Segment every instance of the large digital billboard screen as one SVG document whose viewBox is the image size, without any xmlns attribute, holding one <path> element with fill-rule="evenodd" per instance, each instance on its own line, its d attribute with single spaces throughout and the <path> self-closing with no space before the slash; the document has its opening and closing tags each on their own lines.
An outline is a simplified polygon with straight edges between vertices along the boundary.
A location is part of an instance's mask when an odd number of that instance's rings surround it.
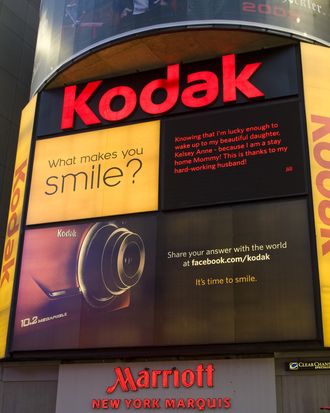
<svg viewBox="0 0 330 413">
<path fill-rule="evenodd" d="M 317 300 L 309 199 L 307 148 L 297 47 L 284 47 L 268 51 L 223 56 L 217 59 L 185 65 L 173 64 L 164 69 L 111 79 L 93 81 L 46 92 L 41 96 L 35 128 L 35 151 L 31 174 L 12 347 L 12 351 L 111 349 L 166 348 L 196 345 L 242 345 L 252 343 L 276 343 L 320 340 L 320 334 L 317 316 Z"/>
<path fill-rule="evenodd" d="M 178 212 L 139 214 L 100 222 L 27 229 L 25 236 L 14 335 L 13 350 L 35 350 L 149 346 L 301 340 L 316 339 L 313 286 L 306 204 L 304 200 L 289 200 L 202 209 Z"/>
<path fill-rule="evenodd" d="M 239 0 L 183 0 L 136 2 L 132 0 L 120 1 L 99 0 L 94 2 L 83 0 L 70 1 L 66 0 L 57 0 L 55 9 L 53 0 L 43 0 L 41 10 L 32 89 L 33 92 L 57 70 L 66 62 L 94 47 L 131 37 L 140 33 L 186 27 L 192 28 L 204 25 L 223 28 L 237 26 L 254 30 L 269 30 L 273 33 L 295 36 L 303 40 L 320 42 L 326 45 L 330 44 L 329 28 L 330 8 L 328 0 L 254 0 L 247 1 Z"/>
</svg>

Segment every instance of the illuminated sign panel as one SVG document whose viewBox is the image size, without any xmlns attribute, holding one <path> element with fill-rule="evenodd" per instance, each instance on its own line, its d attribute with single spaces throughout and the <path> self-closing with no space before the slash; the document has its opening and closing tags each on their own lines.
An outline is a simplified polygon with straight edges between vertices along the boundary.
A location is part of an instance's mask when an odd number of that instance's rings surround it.
<svg viewBox="0 0 330 413">
<path fill-rule="evenodd" d="M 59 372 L 58 393 L 56 409 L 56 413 L 85 413 L 106 410 L 113 410 L 119 413 L 129 410 L 133 412 L 157 410 L 161 413 L 181 410 L 210 412 L 214 411 L 243 412 L 252 413 L 258 411 L 269 413 L 276 413 L 276 398 L 274 361 L 269 358 L 253 359 L 172 361 L 122 364 L 103 363 L 99 364 L 93 363 L 87 364 L 61 364 Z M 72 388 L 75 388 L 75 393 L 80 397 L 72 397 Z M 108 391 L 116 385 L 114 392 Z"/>
<path fill-rule="evenodd" d="M 287 364 L 287 370 L 292 372 L 309 371 L 330 370 L 330 361 L 326 360 L 316 360 L 310 361 L 304 360 L 306 361 L 292 361 L 288 363 Z"/>
<path fill-rule="evenodd" d="M 329 217 L 330 199 L 329 183 L 330 173 L 329 171 L 330 167 L 329 152 L 330 144 L 330 116 L 329 103 L 330 89 L 329 84 L 330 62 L 330 56 L 329 49 L 317 46 L 305 45 L 301 45 L 302 49 L 302 57 L 307 121 L 312 183 L 315 224 L 321 297 L 323 327 L 324 345 L 330 347 L 330 277 L 329 273 L 330 263 L 330 221 Z"/>
<path fill-rule="evenodd" d="M 284 101 L 277 100 L 276 102 L 259 103 L 241 108 L 238 116 L 235 108 L 204 113 L 164 121 L 162 131 L 162 151 L 164 162 L 162 173 L 164 184 L 162 188 L 162 208 L 167 209 L 183 208 L 218 203 L 305 193 L 306 189 L 303 155 L 302 132 L 298 100 Z"/>
<path fill-rule="evenodd" d="M 137 121 L 166 114 L 178 114 L 197 109 L 222 107 L 228 105 L 254 102 L 254 101 L 294 95 L 298 93 L 297 80 L 296 49 L 292 48 L 277 48 L 271 52 L 267 51 L 225 56 L 218 59 L 179 66 L 177 63 L 166 68 L 113 79 L 91 81 L 86 84 L 67 86 L 66 88 L 46 91 L 41 94 L 40 109 L 37 130 L 37 136 L 49 136 L 72 129 L 79 130 L 101 125 L 112 125 L 122 121 Z"/>
<path fill-rule="evenodd" d="M 21 120 L 17 152 L 14 171 L 12 189 L 8 215 L 8 219 L 2 264 L 0 282 L 0 358 L 5 357 L 10 313 L 12 300 L 12 296 L 20 236 L 24 198 L 27 176 L 35 111 L 36 103 L 36 97 L 26 107 L 22 113 Z"/>
<path fill-rule="evenodd" d="M 166 79 L 156 79 L 144 86 L 140 94 L 139 103 L 143 112 L 153 115 L 160 115 L 167 112 L 173 108 L 179 98 L 179 84 L 180 68 L 178 64 L 167 66 Z M 236 101 L 238 90 L 250 99 L 263 97 L 264 93 L 254 86 L 250 79 L 261 65 L 261 62 L 246 65 L 239 74 L 236 74 L 236 62 L 235 55 L 222 56 L 222 70 L 223 102 L 229 102 Z M 71 129 L 74 124 L 74 115 L 78 115 L 83 123 L 87 125 L 100 124 L 100 120 L 90 108 L 87 102 L 103 81 L 95 81 L 87 84 L 77 97 L 76 94 L 77 86 L 67 86 L 64 90 L 64 94 L 61 127 L 63 129 Z M 202 107 L 211 104 L 218 97 L 219 89 L 219 80 L 215 73 L 208 71 L 190 73 L 187 78 L 187 88 L 182 91 L 181 98 L 183 105 L 192 108 Z M 102 96 L 99 103 L 99 112 L 101 117 L 108 121 L 120 121 L 130 116 L 136 108 L 138 99 L 135 90 L 127 86 L 118 86 L 106 91 Z M 161 103 L 154 103 L 153 96 L 160 90 L 165 91 L 166 97 Z M 119 97 L 123 98 L 124 102 L 122 108 L 114 111 L 111 106 L 113 101 Z M 198 81 L 199 84 L 189 85 Z M 196 95 L 202 93 L 202 98 Z"/>
<path fill-rule="evenodd" d="M 32 224 L 102 216 L 158 210 L 159 129 L 161 124 L 157 121 L 127 126 L 37 141 L 36 146 L 28 212 L 27 223 Z"/>
</svg>

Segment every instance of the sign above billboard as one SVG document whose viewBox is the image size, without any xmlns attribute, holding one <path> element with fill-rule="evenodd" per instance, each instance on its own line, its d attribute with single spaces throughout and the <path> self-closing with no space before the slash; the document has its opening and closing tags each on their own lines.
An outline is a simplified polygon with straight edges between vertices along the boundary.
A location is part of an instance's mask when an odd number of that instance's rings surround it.
<svg viewBox="0 0 330 413">
<path fill-rule="evenodd" d="M 101 96 L 98 106 L 99 116 L 105 120 L 111 122 L 121 121 L 129 117 L 134 111 L 138 103 L 143 112 L 150 115 L 161 115 L 173 109 L 179 98 L 179 88 L 180 68 L 179 64 L 167 66 L 165 78 L 153 80 L 146 84 L 141 91 L 139 98 L 132 87 L 124 86 L 117 86 L 109 89 Z M 218 97 L 220 89 L 219 83 L 221 83 L 222 99 L 224 103 L 237 102 L 237 92 L 239 91 L 248 99 L 264 97 L 264 93 L 252 84 L 251 78 L 261 66 L 261 62 L 246 64 L 238 75 L 236 71 L 236 62 L 235 55 L 222 56 L 221 72 L 223 80 L 219 82 L 218 76 L 214 72 L 208 71 L 189 73 L 186 80 L 187 86 L 180 94 L 181 103 L 188 108 L 200 108 L 211 105 Z M 88 83 L 77 97 L 77 86 L 68 86 L 64 88 L 64 93 L 61 126 L 63 130 L 73 128 L 75 115 L 79 116 L 80 120 L 86 125 L 100 124 L 101 120 L 91 109 L 87 103 L 102 83 L 102 79 Z M 118 97 L 124 101 L 120 109 L 114 110 L 111 105 Z M 155 102 L 154 98 L 159 92 L 163 92 L 166 97 L 160 102 Z"/>
<path fill-rule="evenodd" d="M 268 100 L 273 98 L 296 95 L 298 93 L 297 78 L 296 49 L 292 47 L 271 50 L 237 55 L 228 55 L 218 59 L 179 66 L 178 64 L 171 65 L 164 69 L 151 71 L 113 79 L 97 80 L 84 84 L 68 86 L 64 88 L 46 91 L 41 94 L 40 107 L 37 126 L 37 136 L 49 136 L 71 130 L 80 130 L 100 126 L 113 126 L 124 121 L 130 122 L 150 118 L 158 118 L 167 114 L 176 114 L 208 108 L 215 108 L 229 105 L 253 102 L 257 100 Z"/>
</svg>

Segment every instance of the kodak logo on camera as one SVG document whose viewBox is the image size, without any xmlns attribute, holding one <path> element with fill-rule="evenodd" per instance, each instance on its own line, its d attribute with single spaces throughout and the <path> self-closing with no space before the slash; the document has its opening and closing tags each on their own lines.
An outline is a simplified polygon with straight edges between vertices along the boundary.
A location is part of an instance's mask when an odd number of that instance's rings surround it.
<svg viewBox="0 0 330 413">
<path fill-rule="evenodd" d="M 37 141 L 32 176 L 27 220 L 28 224 L 62 221 L 85 218 L 151 211 L 158 210 L 158 182 L 160 125 L 159 121 L 149 122 L 54 138 Z M 60 230 L 57 237 L 74 237 L 70 232 L 63 234 Z"/>
<path fill-rule="evenodd" d="M 76 230 L 68 230 L 58 229 L 57 232 L 57 237 L 60 238 L 75 238 L 77 237 L 77 233 Z"/>
</svg>

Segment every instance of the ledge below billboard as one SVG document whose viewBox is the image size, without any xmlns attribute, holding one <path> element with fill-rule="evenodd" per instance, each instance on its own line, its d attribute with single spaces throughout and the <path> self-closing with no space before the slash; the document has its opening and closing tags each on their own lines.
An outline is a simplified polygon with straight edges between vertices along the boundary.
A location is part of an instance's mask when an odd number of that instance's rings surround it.
<svg viewBox="0 0 330 413">
<path fill-rule="evenodd" d="M 153 346 L 287 341 L 294 340 L 315 340 L 317 335 L 306 203 L 304 199 L 245 204 L 177 212 L 149 213 L 114 218 L 107 221 L 27 229 L 25 236 L 12 351 Z"/>
</svg>

